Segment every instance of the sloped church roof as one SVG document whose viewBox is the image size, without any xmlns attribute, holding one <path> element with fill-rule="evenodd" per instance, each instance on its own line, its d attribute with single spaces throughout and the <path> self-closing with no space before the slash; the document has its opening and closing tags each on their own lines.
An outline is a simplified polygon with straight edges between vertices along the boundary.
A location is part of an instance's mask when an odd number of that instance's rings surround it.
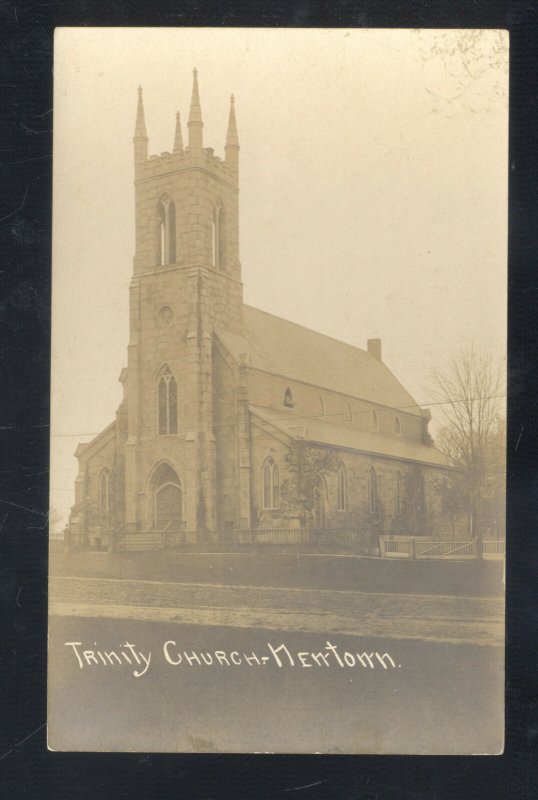
<svg viewBox="0 0 538 800">
<path fill-rule="evenodd" d="M 399 438 L 357 428 L 348 427 L 344 424 L 335 420 L 319 417 L 299 418 L 299 425 L 296 417 L 283 415 L 281 410 L 251 406 L 250 410 L 259 419 L 294 439 L 304 439 L 321 444 L 326 444 L 394 458 L 446 467 L 451 465 L 447 457 L 433 446 L 403 438 Z"/>
<path fill-rule="evenodd" d="M 380 405 L 398 409 L 417 416 L 422 416 L 420 408 L 387 366 L 368 352 L 297 324 L 244 304 L 243 309 L 243 337 L 221 329 L 216 330 L 219 338 L 237 361 L 244 354 L 248 355 L 248 366 L 333 391 Z"/>
</svg>

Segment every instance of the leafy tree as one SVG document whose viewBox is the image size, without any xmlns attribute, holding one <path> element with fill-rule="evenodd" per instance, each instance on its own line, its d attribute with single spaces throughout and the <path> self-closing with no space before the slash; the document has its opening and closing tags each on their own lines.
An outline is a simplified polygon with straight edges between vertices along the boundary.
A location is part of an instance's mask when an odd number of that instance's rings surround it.
<svg viewBox="0 0 538 800">
<path fill-rule="evenodd" d="M 323 449 L 310 446 L 304 442 L 295 442 L 291 446 L 286 458 L 290 479 L 284 483 L 281 489 L 281 499 L 284 512 L 288 514 L 295 514 L 299 508 L 305 508 L 307 515 L 311 516 L 315 503 L 315 489 L 318 476 L 324 472 L 334 472 L 337 467 L 337 455 L 333 450 Z"/>
</svg>

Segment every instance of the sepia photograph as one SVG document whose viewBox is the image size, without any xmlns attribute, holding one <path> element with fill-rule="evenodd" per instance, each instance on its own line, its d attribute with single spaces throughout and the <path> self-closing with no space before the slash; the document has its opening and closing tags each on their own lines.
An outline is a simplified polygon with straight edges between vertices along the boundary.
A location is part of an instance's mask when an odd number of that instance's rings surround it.
<svg viewBox="0 0 538 800">
<path fill-rule="evenodd" d="M 496 755 L 504 749 L 504 655 L 508 169 L 508 32 L 488 29 L 64 28 L 55 31 L 50 530 L 49 534 L 48 744 L 51 751 L 113 752 Z"/>
</svg>

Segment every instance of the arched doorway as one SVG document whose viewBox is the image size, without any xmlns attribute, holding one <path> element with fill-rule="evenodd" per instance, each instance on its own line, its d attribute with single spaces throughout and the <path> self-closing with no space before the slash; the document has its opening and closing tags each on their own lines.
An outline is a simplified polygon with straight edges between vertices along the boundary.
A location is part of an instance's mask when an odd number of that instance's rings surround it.
<svg viewBox="0 0 538 800">
<path fill-rule="evenodd" d="M 176 472 L 169 464 L 163 463 L 156 469 L 151 481 L 153 500 L 153 526 L 156 531 L 179 531 L 182 526 L 182 491 L 180 482 Z"/>
<path fill-rule="evenodd" d="M 326 506 L 327 490 L 324 478 L 320 474 L 316 480 L 314 491 L 314 505 L 313 509 L 314 527 L 320 529 L 325 527 L 326 523 Z"/>
</svg>

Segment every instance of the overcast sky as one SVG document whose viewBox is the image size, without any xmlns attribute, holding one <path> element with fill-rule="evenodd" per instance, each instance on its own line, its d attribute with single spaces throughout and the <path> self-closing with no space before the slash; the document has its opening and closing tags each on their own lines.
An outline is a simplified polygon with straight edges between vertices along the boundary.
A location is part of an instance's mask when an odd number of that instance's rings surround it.
<svg viewBox="0 0 538 800">
<path fill-rule="evenodd" d="M 133 135 L 138 84 L 143 86 L 150 154 L 172 150 L 176 110 L 181 111 L 185 143 L 193 67 L 197 66 L 204 126 L 204 144 L 223 156 L 230 93 L 235 93 L 240 145 L 240 248 L 245 302 L 363 348 L 368 337 L 383 338 L 383 359 L 420 404 L 427 405 L 426 377 L 430 364 L 442 368 L 450 354 L 471 342 L 504 356 L 506 336 L 507 141 L 508 35 L 498 31 L 303 30 L 78 28 L 57 30 L 55 43 L 52 421 L 51 505 L 65 518 L 74 499 L 75 447 L 110 423 L 121 400 L 120 369 L 125 366 L 128 337 L 128 292 L 134 246 Z"/>
</svg>

